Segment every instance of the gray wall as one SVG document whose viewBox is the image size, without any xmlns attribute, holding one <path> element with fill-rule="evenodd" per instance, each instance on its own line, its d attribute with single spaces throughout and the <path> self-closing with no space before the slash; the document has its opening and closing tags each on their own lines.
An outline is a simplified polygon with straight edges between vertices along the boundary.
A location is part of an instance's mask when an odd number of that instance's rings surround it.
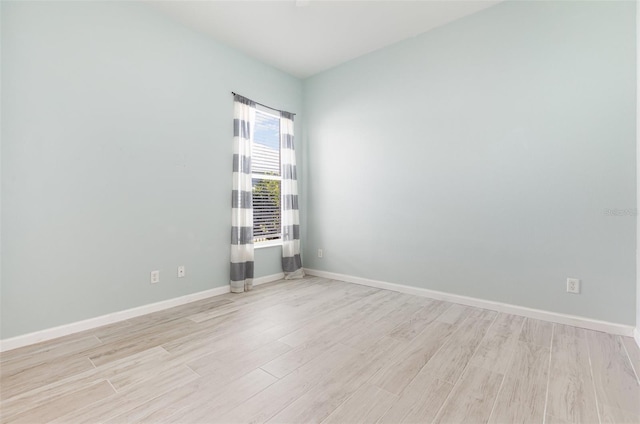
<svg viewBox="0 0 640 424">
<path fill-rule="evenodd" d="M 635 320 L 636 262 L 636 218 L 630 214 L 609 217 L 604 210 L 627 210 L 636 206 L 636 161 L 635 120 L 636 95 L 635 2 L 507 2 L 425 34 L 365 56 L 304 81 L 308 231 L 304 245 L 306 267 L 632 325 Z M 566 277 L 582 279 L 582 293 L 576 296 L 565 293 Z M 324 248 L 324 259 L 317 258 L 317 248 Z"/>
<path fill-rule="evenodd" d="M 1 335 L 2 339 L 228 284 L 232 134 L 232 90 L 272 106 L 300 113 L 302 102 L 301 82 L 169 20 L 141 4 L 117 2 L 2 2 L 2 248 Z M 280 272 L 280 248 L 256 250 L 257 277 Z M 161 269 L 161 283 L 150 285 L 149 272 Z M 187 278 L 176 279 L 176 266 L 187 266 Z"/>
<path fill-rule="evenodd" d="M 636 220 L 637 224 L 640 216 L 640 128 L 640 26 L 640 0 L 636 0 L 636 61 L 637 67 L 636 71 L 637 75 L 636 95 L 636 154 L 637 162 L 636 166 L 637 184 L 637 205 L 636 214 L 637 212 Z M 636 290 L 636 336 L 640 338 L 640 273 L 638 267 L 640 267 L 640 225 L 637 225 L 636 250 L 637 259 L 636 260 L 636 277 L 637 281 Z M 635 340 L 640 343 L 638 339 Z"/>
</svg>

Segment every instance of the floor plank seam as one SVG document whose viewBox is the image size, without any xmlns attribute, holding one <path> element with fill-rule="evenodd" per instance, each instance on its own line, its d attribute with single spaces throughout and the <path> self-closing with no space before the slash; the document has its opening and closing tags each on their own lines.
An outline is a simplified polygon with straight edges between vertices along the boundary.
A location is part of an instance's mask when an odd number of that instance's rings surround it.
<svg viewBox="0 0 640 424">
<path fill-rule="evenodd" d="M 260 366 L 261 367 L 257 367 L 261 370 L 270 375 L 279 380 L 281 378 L 279 377 L 278 377 Z M 276 357 L 274 360 L 277 359 Z M 284 353 L 283 354 L 284 356 Z"/>
<path fill-rule="evenodd" d="M 547 379 L 545 393 L 545 401 L 542 420 L 543 420 L 543 424 L 546 424 L 547 411 L 548 405 L 549 390 L 551 375 L 551 362 L 553 354 L 553 345 L 554 335 L 556 328 L 556 324 L 553 324 L 552 327 L 551 336 L 549 346 L 549 355 L 547 371 Z"/>
<path fill-rule="evenodd" d="M 201 378 L 205 376 L 201 374 L 196 371 L 187 364 L 182 364 L 188 369 L 199 377 Z"/>
<path fill-rule="evenodd" d="M 487 422 L 491 422 L 491 419 L 495 411 L 496 406 L 503 387 L 508 373 L 512 365 L 517 349 L 514 347 L 511 352 L 511 354 L 504 369 L 503 376 L 498 390 L 495 397 L 490 414 L 488 418 Z M 523 319 L 517 334 L 516 343 L 519 338 L 524 326 L 526 320 Z"/>
<path fill-rule="evenodd" d="M 498 316 L 497 313 L 492 321 L 490 326 L 486 329 L 485 333 L 478 343 L 470 357 L 459 376 L 454 383 L 451 388 L 445 399 L 434 417 L 433 422 L 437 421 L 458 385 L 462 379 L 471 361 L 475 356 L 477 352 L 493 326 Z M 473 318 L 470 317 L 461 322 L 459 327 L 454 333 L 458 331 L 466 321 Z M 443 343 L 443 347 L 449 339 Z M 454 336 L 452 334 L 450 337 Z"/>
<path fill-rule="evenodd" d="M 591 349 L 589 341 L 587 336 L 585 336 L 585 344 L 587 348 L 587 352 L 589 361 L 590 374 L 591 374 L 592 387 L 594 394 L 595 403 L 598 419 L 599 424 L 603 423 L 600 410 L 597 390 L 595 384 L 595 380 L 591 356 Z"/>
<path fill-rule="evenodd" d="M 621 343 L 624 350 L 626 354 L 632 369 L 633 370 L 636 377 L 636 379 L 639 385 L 640 385 L 640 370 L 637 370 L 632 359 L 627 347 L 623 340 L 621 340 Z M 617 336 L 621 338 L 623 336 Z"/>
<path fill-rule="evenodd" d="M 427 365 L 432 358 L 435 357 L 446 344 L 454 335 L 458 331 L 459 331 L 462 324 L 461 322 L 457 328 L 442 341 L 442 343 L 429 359 L 407 383 L 403 389 L 396 395 L 400 398 L 406 389 L 407 389 L 420 373 Z M 419 333 L 416 337 L 417 337 L 432 326 L 437 320 L 441 316 L 447 312 L 455 304 L 452 304 L 447 308 L 440 314 Z M 378 385 L 375 386 L 379 388 L 384 389 Z M 465 319 L 463 322 L 467 320 Z"/>
<path fill-rule="evenodd" d="M 298 396 L 283 405 L 269 416 L 262 421 L 261 422 L 265 424 L 268 423 L 281 412 L 287 408 L 310 390 L 317 385 L 317 384 L 308 388 L 307 390 L 300 392 Z M 252 398 L 256 396 L 263 391 L 271 387 L 271 384 L 259 392 L 249 398 L 248 398 L 247 402 L 250 402 Z"/>
<path fill-rule="evenodd" d="M 117 389 L 114 386 L 110 380 L 111 379 L 106 379 L 106 380 L 109 384 L 116 394 L 119 393 Z"/>
<path fill-rule="evenodd" d="M 447 308 L 442 311 L 428 324 L 417 334 L 413 337 L 412 341 L 419 337 L 425 332 L 429 330 L 434 324 L 434 323 L 438 322 L 438 318 L 447 312 L 454 304 L 450 304 Z M 401 397 L 405 391 L 411 384 L 415 379 L 422 369 L 426 366 L 429 361 L 426 362 L 418 371 L 406 384 L 398 394 L 392 394 L 396 396 Z M 441 345 L 433 354 L 429 360 L 437 355 L 440 350 L 455 333 L 459 329 L 456 329 L 444 339 Z M 373 385 L 377 387 L 388 392 L 388 391 L 376 384 Z M 370 379 L 370 380 L 375 377 L 375 373 Z"/>
<path fill-rule="evenodd" d="M 332 414 L 336 411 L 343 405 L 347 403 L 350 399 L 354 397 L 358 390 L 362 387 L 368 383 L 365 382 L 356 389 L 342 402 L 333 409 L 325 418 L 321 420 L 319 424 L 323 424 L 324 423 L 330 418 Z"/>
<path fill-rule="evenodd" d="M 377 420 L 372 424 L 376 424 L 380 422 L 391 409 L 393 407 L 394 403 L 398 401 L 401 397 L 401 395 L 397 395 L 375 385 L 371 386 L 375 387 L 384 392 L 389 396 L 395 397 L 397 399 L 392 403 L 390 403 L 383 413 L 381 413 Z M 365 384 L 369 384 L 368 382 Z M 407 413 L 409 412 L 408 410 Z"/>
</svg>

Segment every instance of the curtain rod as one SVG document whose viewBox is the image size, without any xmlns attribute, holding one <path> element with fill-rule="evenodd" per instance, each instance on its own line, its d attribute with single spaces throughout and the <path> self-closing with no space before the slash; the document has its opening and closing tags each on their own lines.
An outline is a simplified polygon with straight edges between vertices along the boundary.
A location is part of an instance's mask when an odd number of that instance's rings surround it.
<svg viewBox="0 0 640 424">
<path fill-rule="evenodd" d="M 294 116 L 296 115 L 296 114 L 271 107 L 261 103 L 251 100 L 252 101 L 257 104 L 272 110 L 280 112 L 284 112 L 289 113 Z M 245 96 L 239 94 L 232 91 L 231 94 L 234 95 L 239 95 L 246 98 Z"/>
</svg>

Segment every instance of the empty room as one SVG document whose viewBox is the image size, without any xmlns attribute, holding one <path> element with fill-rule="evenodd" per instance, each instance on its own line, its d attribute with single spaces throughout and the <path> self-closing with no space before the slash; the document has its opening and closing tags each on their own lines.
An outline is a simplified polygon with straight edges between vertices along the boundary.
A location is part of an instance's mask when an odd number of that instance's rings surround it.
<svg viewBox="0 0 640 424">
<path fill-rule="evenodd" d="M 640 423 L 640 340 L 638 92 L 638 1 L 503 0 L 369 1 L 316 0 L 46 1 L 0 0 L 0 423 L 230 423 L 588 423 Z"/>
</svg>

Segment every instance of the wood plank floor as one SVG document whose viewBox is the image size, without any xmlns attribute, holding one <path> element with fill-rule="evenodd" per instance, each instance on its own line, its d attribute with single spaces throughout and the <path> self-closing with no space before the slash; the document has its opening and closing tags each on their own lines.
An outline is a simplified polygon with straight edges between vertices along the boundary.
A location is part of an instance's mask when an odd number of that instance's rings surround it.
<svg viewBox="0 0 640 424">
<path fill-rule="evenodd" d="M 261 423 L 640 423 L 640 352 L 632 339 L 414 296 L 321 278 L 308 277 L 302 280 L 265 284 L 248 293 L 219 296 L 77 334 L 0 354 L 0 422 L 5 423 Z"/>
</svg>

